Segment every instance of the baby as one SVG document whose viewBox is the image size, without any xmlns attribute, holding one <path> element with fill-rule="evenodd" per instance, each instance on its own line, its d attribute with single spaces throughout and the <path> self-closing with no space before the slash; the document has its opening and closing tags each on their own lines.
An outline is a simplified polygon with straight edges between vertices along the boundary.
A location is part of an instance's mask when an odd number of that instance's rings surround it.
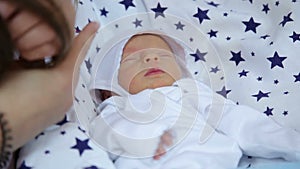
<svg viewBox="0 0 300 169">
<path fill-rule="evenodd" d="M 95 85 L 96 90 L 112 91 L 112 97 L 106 92 L 101 93 L 103 102 L 98 107 L 99 114 L 90 124 L 90 135 L 98 144 L 111 153 L 111 157 L 117 168 L 141 168 L 145 169 L 162 168 L 206 168 L 213 169 L 236 168 L 240 161 L 242 155 L 254 156 L 265 158 L 280 158 L 291 161 L 300 160 L 300 134 L 293 130 L 281 127 L 271 119 L 253 109 L 246 106 L 238 105 L 213 92 L 207 85 L 192 78 L 186 67 L 184 47 L 166 35 L 151 33 L 140 33 L 120 43 L 118 47 L 111 49 L 116 56 L 104 56 L 114 61 L 116 66 L 104 66 L 100 65 L 97 74 Z M 173 146 L 166 147 L 167 153 L 158 160 L 152 159 L 165 132 L 171 133 L 173 140 Z M 217 124 L 211 124 L 207 120 L 210 113 L 219 114 L 216 118 L 220 118 Z M 101 79 L 109 69 L 118 69 L 109 80 Z M 205 130 L 208 125 L 213 131 L 207 135 Z M 201 135 L 207 136 L 205 142 L 200 142 Z M 107 86 L 107 81 L 111 82 L 111 86 Z M 97 82 L 97 79 L 106 83 Z"/>
</svg>

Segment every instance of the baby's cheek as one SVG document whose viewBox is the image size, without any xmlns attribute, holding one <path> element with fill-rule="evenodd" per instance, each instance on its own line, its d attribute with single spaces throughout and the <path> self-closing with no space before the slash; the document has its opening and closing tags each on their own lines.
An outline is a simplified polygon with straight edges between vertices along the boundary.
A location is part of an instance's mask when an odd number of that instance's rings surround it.
<svg viewBox="0 0 300 169">
<path fill-rule="evenodd" d="M 135 94 L 145 89 L 147 87 L 143 86 L 145 83 L 145 82 L 140 81 L 138 77 L 137 76 L 132 79 L 131 80 L 129 84 L 129 90 L 126 90 L 130 92 L 128 93 Z"/>
</svg>

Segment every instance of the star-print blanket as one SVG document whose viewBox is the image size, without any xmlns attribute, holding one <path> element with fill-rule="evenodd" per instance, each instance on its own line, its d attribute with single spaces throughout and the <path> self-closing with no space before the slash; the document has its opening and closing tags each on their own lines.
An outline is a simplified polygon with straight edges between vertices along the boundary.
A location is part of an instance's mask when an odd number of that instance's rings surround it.
<svg viewBox="0 0 300 169">
<path fill-rule="evenodd" d="M 100 21 L 101 27 L 92 44 L 89 52 L 81 68 L 81 74 L 74 101 L 74 106 L 63 121 L 47 129 L 21 150 L 17 165 L 19 169 L 32 168 L 76 168 L 80 169 L 115 168 L 106 153 L 89 138 L 87 132 L 87 125 L 92 118 L 96 116 L 95 106 L 98 102 L 90 96 L 89 85 L 95 68 L 100 62 L 95 56 L 107 52 L 110 46 L 118 42 L 122 37 L 149 29 L 153 29 L 163 32 L 185 44 L 190 50 L 187 62 L 189 69 L 195 77 L 207 83 L 215 92 L 240 104 L 244 104 L 252 107 L 284 126 L 300 131 L 300 126 L 298 122 L 300 118 L 300 58 L 300 0 L 167 0 L 78 0 L 77 19 L 75 29 L 78 34 L 89 21 Z M 255 165 L 258 160 L 251 157 L 244 157 L 240 167 L 249 168 Z M 253 126 L 253 130 L 259 130 L 259 126 Z"/>
</svg>

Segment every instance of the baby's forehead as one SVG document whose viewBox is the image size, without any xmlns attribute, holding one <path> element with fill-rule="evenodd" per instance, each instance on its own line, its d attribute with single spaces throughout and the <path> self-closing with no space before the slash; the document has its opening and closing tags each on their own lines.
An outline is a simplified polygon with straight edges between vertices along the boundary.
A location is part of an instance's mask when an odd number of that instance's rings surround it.
<svg viewBox="0 0 300 169">
<path fill-rule="evenodd" d="M 126 55 L 137 52 L 137 51 L 145 49 L 154 49 L 161 50 L 172 51 L 170 46 L 169 45 L 160 35 L 152 34 L 138 34 L 140 35 L 135 35 L 130 38 L 125 45 L 123 49 L 123 55 Z"/>
</svg>

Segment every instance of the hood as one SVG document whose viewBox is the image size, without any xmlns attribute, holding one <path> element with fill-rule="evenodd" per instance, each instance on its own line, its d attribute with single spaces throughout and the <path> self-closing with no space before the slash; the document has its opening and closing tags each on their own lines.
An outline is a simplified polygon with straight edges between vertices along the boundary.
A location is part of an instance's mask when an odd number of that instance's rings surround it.
<svg viewBox="0 0 300 169">
<path fill-rule="evenodd" d="M 98 103 L 102 101 L 97 97 L 94 90 L 99 89 L 111 91 L 119 95 L 128 95 L 129 93 L 120 86 L 118 82 L 118 70 L 120 66 L 121 56 L 122 58 L 123 49 L 131 37 L 135 35 L 146 34 L 151 34 L 158 35 L 164 39 L 167 42 L 176 58 L 176 61 L 180 67 L 182 72 L 182 78 L 192 77 L 191 73 L 188 71 L 187 66 L 186 58 L 188 53 L 188 48 L 182 43 L 178 40 L 160 32 L 156 31 L 143 31 L 145 32 L 140 32 L 129 36 L 119 40 L 119 42 L 113 45 L 108 49 L 106 53 L 95 56 L 99 60 L 94 69 L 95 70 L 92 76 L 90 88 L 91 93 L 94 98 Z"/>
</svg>

